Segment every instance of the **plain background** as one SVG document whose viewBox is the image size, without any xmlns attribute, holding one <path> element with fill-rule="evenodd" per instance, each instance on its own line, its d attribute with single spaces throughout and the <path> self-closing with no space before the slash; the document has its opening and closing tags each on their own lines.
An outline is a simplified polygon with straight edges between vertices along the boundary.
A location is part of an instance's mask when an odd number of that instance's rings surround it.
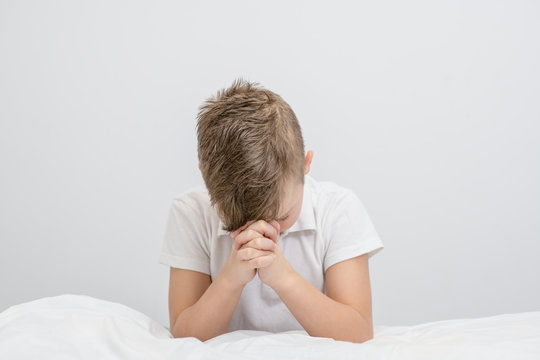
<svg viewBox="0 0 540 360">
<path fill-rule="evenodd" d="M 62 294 L 81 294 L 125 304 L 168 326 L 168 267 L 157 263 L 172 197 L 202 181 L 197 168 L 195 120 L 200 103 L 241 76 L 280 94 L 290 104 L 301 122 L 307 149 L 315 150 L 311 173 L 317 180 L 330 180 L 354 190 L 362 200 L 386 247 L 370 261 L 375 325 L 409 325 L 448 319 L 479 317 L 540 310 L 540 195 L 539 146 L 540 114 L 540 7 L 537 1 L 379 1 L 373 2 L 257 1 L 0 1 L 0 311 L 19 303 Z"/>
</svg>

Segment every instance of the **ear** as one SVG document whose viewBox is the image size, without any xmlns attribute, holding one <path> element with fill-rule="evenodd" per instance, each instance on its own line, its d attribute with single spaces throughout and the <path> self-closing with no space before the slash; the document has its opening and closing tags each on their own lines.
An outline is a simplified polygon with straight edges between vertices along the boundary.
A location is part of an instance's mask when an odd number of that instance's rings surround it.
<svg viewBox="0 0 540 360">
<path fill-rule="evenodd" d="M 305 174 L 307 174 L 310 170 L 310 166 L 314 155 L 312 150 L 309 150 L 306 155 L 305 162 Z"/>
<path fill-rule="evenodd" d="M 198 168 L 200 171 L 200 163 L 198 163 Z"/>
</svg>

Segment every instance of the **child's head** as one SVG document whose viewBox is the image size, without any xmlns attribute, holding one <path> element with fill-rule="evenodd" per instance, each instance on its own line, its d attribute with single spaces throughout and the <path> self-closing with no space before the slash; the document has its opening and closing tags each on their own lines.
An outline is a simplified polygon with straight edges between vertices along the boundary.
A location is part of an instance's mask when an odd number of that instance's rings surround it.
<svg viewBox="0 0 540 360">
<path fill-rule="evenodd" d="M 227 231 L 234 231 L 250 220 L 278 220 L 283 230 L 291 226 L 296 220 L 300 212 L 303 192 L 304 174 L 308 173 L 312 152 L 304 159 L 304 145 L 300 126 L 292 109 L 280 96 L 269 90 L 262 88 L 259 84 L 237 79 L 229 88 L 218 91 L 217 95 L 207 99 L 199 109 L 197 126 L 199 166 L 211 199 Z M 285 221 L 285 215 L 289 215 Z"/>
</svg>

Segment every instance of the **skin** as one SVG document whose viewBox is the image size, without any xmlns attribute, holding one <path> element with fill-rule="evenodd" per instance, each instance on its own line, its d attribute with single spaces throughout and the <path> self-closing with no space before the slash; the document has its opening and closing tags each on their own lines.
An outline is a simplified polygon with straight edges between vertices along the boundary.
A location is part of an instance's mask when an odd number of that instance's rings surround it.
<svg viewBox="0 0 540 360">
<path fill-rule="evenodd" d="M 372 314 L 368 259 L 367 254 L 334 264 L 326 272 L 326 296 L 294 270 L 281 251 L 279 244 L 279 234 L 290 228 L 297 220 L 301 210 L 303 194 L 303 184 L 299 182 L 290 184 L 285 194 L 278 219 L 268 223 L 262 220 L 249 222 L 232 233 L 234 244 L 227 262 L 213 282 L 207 274 L 171 267 L 169 293 L 169 303 L 171 331 L 174 337 L 195 337 L 203 341 L 222 334 L 226 332 L 244 286 L 258 274 L 261 281 L 272 288 L 278 295 L 309 335 L 359 343 L 373 338 Z M 313 154 L 312 150 L 307 152 L 305 160 L 305 174 L 309 172 Z"/>
</svg>

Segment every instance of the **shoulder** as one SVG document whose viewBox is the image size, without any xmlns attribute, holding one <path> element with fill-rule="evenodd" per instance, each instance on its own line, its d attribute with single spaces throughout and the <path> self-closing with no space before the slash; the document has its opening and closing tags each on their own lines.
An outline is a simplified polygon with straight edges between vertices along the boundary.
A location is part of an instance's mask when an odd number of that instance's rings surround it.
<svg viewBox="0 0 540 360">
<path fill-rule="evenodd" d="M 319 215 L 324 216 L 330 215 L 340 208 L 352 204 L 350 203 L 360 202 L 358 196 L 350 189 L 331 181 L 317 181 L 311 176 L 306 175 L 306 186 L 308 186 L 311 193 L 312 204 L 315 210 Z"/>
<path fill-rule="evenodd" d="M 207 190 L 204 185 L 194 187 L 190 188 L 174 196 L 172 200 L 171 210 L 181 221 L 188 222 L 190 226 L 199 228 L 210 237 L 217 233 L 217 229 L 219 226 L 219 218 L 214 208 L 211 204 L 210 198 Z"/>
<path fill-rule="evenodd" d="M 311 194 L 311 198 L 318 228 L 327 239 L 337 232 L 337 227 L 353 227 L 357 228 L 369 225 L 371 220 L 361 200 L 353 190 L 330 181 L 320 181 L 310 178 L 305 182 L 310 186 Z"/>
<path fill-rule="evenodd" d="M 172 205 L 178 208 L 184 209 L 185 208 L 191 209 L 193 211 L 203 212 L 206 208 L 210 207 L 210 199 L 206 187 L 202 185 L 193 187 L 175 195 L 172 200 Z"/>
<path fill-rule="evenodd" d="M 206 274 L 210 274 L 210 270 L 209 261 L 211 253 L 215 222 L 208 195 L 204 187 L 195 187 L 187 190 L 174 196 L 173 197 L 166 229 L 160 260 L 161 263 L 177 268 L 202 272 Z"/>
</svg>

